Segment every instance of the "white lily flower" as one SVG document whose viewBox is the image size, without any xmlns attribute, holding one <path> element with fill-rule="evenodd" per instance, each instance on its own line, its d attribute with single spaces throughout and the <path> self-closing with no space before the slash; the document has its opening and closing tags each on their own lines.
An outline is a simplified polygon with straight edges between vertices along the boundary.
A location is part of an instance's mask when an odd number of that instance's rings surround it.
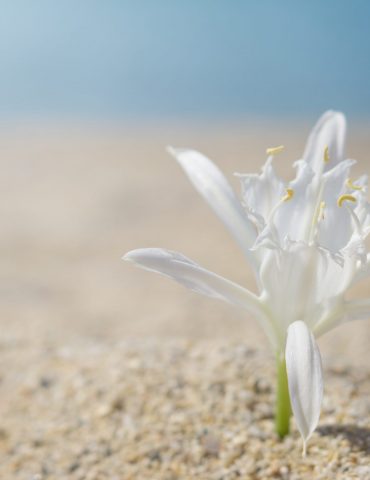
<svg viewBox="0 0 370 480">
<path fill-rule="evenodd" d="M 266 333 L 280 363 L 279 376 L 288 374 L 289 394 L 296 421 L 305 443 L 315 428 L 319 418 L 322 390 L 321 364 L 314 338 L 344 322 L 370 316 L 370 299 L 351 301 L 346 300 L 347 289 L 370 273 L 370 257 L 363 242 L 370 231 L 370 206 L 366 198 L 368 177 L 364 176 L 356 181 L 350 180 L 350 169 L 355 162 L 344 158 L 346 121 L 343 113 L 328 111 L 319 120 L 311 132 L 302 158 L 293 164 L 296 171 L 295 178 L 287 184 L 276 175 L 273 167 L 274 157 L 283 150 L 283 146 L 267 149 L 268 158 L 260 174 L 239 174 L 242 186 L 242 202 L 238 199 L 220 170 L 207 158 L 197 151 L 169 148 L 170 152 L 177 160 L 197 190 L 202 195 L 238 242 L 255 273 L 259 290 L 257 294 L 204 269 L 180 254 L 156 248 L 133 250 L 123 257 L 142 267 L 170 277 L 191 289 L 212 297 L 219 298 L 244 309 L 256 317 Z M 277 419 L 277 430 L 281 437 L 289 430 L 289 408 L 278 402 L 277 416 L 288 417 L 282 422 Z M 286 388 L 284 381 L 278 382 L 282 389 Z M 278 395 L 285 396 L 282 390 Z"/>
</svg>

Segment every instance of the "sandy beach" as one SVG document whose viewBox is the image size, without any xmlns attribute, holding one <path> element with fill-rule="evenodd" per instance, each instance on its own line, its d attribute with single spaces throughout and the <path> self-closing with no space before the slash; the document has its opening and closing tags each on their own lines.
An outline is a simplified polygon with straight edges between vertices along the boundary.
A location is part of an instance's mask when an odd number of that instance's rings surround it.
<svg viewBox="0 0 370 480">
<path fill-rule="evenodd" d="M 291 162 L 301 156 L 310 123 L 247 122 L 243 124 L 134 126 L 116 125 L 1 125 L 0 132 L 1 193 L 0 216 L 2 220 L 0 288 L 1 329 L 0 342 L 0 453 L 0 479 L 45 480 L 53 479 L 94 480 L 267 479 L 369 479 L 370 441 L 370 325 L 368 320 L 342 326 L 319 339 L 325 370 L 325 397 L 320 427 L 310 442 L 308 458 L 301 460 L 299 434 L 293 425 L 292 436 L 279 443 L 273 432 L 274 360 L 264 336 L 253 319 L 227 305 L 192 293 L 169 281 L 121 262 L 122 255 L 133 248 L 155 246 L 180 251 L 205 267 L 254 290 L 253 276 L 240 250 L 164 148 L 169 145 L 199 149 L 216 162 L 239 192 L 234 172 L 258 172 L 265 159 L 265 148 L 283 143 L 287 149 L 278 159 L 278 170 L 285 179 L 292 177 Z M 370 125 L 350 124 L 348 155 L 358 160 L 354 173 L 370 173 Z M 363 283 L 350 294 L 354 297 L 369 296 L 369 283 Z"/>
</svg>

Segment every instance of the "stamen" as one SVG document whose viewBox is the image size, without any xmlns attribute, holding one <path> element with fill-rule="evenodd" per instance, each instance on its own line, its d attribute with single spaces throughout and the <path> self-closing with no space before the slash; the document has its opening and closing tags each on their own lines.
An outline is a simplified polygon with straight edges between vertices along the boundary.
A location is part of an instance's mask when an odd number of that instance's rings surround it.
<svg viewBox="0 0 370 480">
<path fill-rule="evenodd" d="M 329 149 L 327 145 L 324 150 L 324 163 L 328 163 L 330 160 Z"/>
<path fill-rule="evenodd" d="M 286 190 L 286 194 L 287 195 L 283 196 L 282 201 L 286 202 L 290 200 L 294 195 L 294 190 L 290 188 L 287 188 Z"/>
<path fill-rule="evenodd" d="M 352 179 L 350 178 L 348 178 L 346 182 L 346 185 L 348 189 L 360 191 L 364 188 L 358 185 L 353 184 Z"/>
<path fill-rule="evenodd" d="M 282 145 L 280 145 L 280 146 L 268 148 L 266 150 L 266 154 L 270 156 L 271 155 L 276 155 L 280 153 L 284 150 L 285 147 Z"/>
<path fill-rule="evenodd" d="M 319 209 L 318 218 L 318 220 L 323 220 L 325 217 L 324 211 L 326 207 L 326 205 L 325 201 L 321 201 Z"/>
<path fill-rule="evenodd" d="M 277 211 L 281 206 L 283 203 L 289 201 L 294 195 L 294 190 L 290 188 L 286 188 L 286 193 L 273 208 L 270 213 L 267 219 L 267 222 L 265 223 L 269 224 L 271 222 Z"/>
<path fill-rule="evenodd" d="M 344 194 L 339 197 L 337 201 L 337 205 L 340 207 L 342 207 L 344 201 L 356 202 L 357 201 L 355 197 L 352 195 L 348 194 Z"/>
<path fill-rule="evenodd" d="M 325 201 L 321 201 L 319 205 L 317 207 L 313 216 L 312 223 L 312 228 L 316 227 L 316 226 L 320 220 L 322 220 L 325 218 L 324 213 L 324 212 L 326 205 Z"/>
</svg>

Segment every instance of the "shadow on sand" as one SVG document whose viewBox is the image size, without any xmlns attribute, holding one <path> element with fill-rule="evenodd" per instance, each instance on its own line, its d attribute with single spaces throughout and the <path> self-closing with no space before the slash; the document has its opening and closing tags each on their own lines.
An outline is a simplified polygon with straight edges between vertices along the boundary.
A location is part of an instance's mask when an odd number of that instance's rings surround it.
<svg viewBox="0 0 370 480">
<path fill-rule="evenodd" d="M 317 429 L 318 433 L 323 436 L 341 436 L 346 439 L 355 448 L 364 452 L 368 455 L 370 455 L 370 428 L 362 428 L 355 425 L 348 424 L 346 425 L 326 425 L 322 426 Z"/>
</svg>

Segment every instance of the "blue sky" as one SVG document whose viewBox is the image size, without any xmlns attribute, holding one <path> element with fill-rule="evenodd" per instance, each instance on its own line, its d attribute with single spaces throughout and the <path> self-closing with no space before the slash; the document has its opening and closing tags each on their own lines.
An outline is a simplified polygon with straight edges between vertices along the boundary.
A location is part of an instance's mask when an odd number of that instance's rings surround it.
<svg viewBox="0 0 370 480">
<path fill-rule="evenodd" d="M 316 115 L 328 108 L 342 109 L 352 117 L 370 117 L 370 2 L 366 0 L 243 0 L 131 0 L 0 0 L 0 93 L 1 117 L 134 118 L 224 118 L 279 115 L 301 117 Z"/>
</svg>

